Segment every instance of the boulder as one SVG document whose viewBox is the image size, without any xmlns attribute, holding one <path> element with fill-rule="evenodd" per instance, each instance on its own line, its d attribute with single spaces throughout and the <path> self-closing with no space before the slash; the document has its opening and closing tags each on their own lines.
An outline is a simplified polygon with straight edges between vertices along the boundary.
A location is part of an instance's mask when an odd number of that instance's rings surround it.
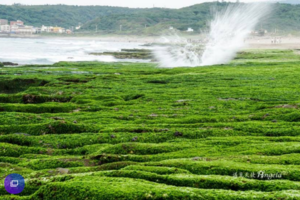
<svg viewBox="0 0 300 200">
<path fill-rule="evenodd" d="M 18 64 L 17 63 L 7 62 L 5 62 L 1 63 L 5 66 L 17 66 Z"/>
<path fill-rule="evenodd" d="M 69 169 L 62 168 L 58 168 L 55 170 L 61 174 L 68 174 L 69 173 Z"/>
</svg>

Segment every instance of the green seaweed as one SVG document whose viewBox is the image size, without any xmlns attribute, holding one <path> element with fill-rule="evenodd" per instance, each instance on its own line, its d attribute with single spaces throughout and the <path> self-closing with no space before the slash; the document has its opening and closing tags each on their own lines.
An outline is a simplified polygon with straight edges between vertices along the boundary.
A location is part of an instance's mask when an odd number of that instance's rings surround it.
<svg viewBox="0 0 300 200">
<path fill-rule="evenodd" d="M 299 88 L 300 56 L 289 50 L 249 50 L 239 53 L 231 63 L 224 65 L 188 68 L 158 68 L 156 64 L 134 63 L 61 62 L 48 66 L 33 65 L 14 67 L 1 67 L 0 98 L 0 199 L 108 199 L 300 199 L 300 163 Z M 5 191 L 3 183 L 6 176 L 11 173 L 20 173 L 26 180 L 26 189 L 19 195 L 10 195 Z M 124 52 L 141 52 L 136 50 L 124 50 Z"/>
</svg>

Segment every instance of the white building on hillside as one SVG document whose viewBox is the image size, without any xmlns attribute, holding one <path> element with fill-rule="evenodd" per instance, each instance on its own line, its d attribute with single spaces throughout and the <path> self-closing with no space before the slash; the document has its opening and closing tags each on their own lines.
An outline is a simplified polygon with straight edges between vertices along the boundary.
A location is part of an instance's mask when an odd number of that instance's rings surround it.
<svg viewBox="0 0 300 200">
<path fill-rule="evenodd" d="M 22 34 L 32 34 L 36 32 L 34 28 L 32 27 L 34 26 L 19 26 L 17 32 L 17 33 Z"/>
<path fill-rule="evenodd" d="M 1 25 L 0 28 L 0 32 L 9 33 L 11 29 L 10 30 L 10 25 Z"/>
<path fill-rule="evenodd" d="M 194 29 L 190 28 L 189 29 L 188 27 L 187 32 L 194 32 Z"/>
<path fill-rule="evenodd" d="M 41 28 L 41 32 L 45 32 L 48 33 L 53 32 L 54 27 L 50 26 L 44 26 L 44 24 Z"/>
</svg>

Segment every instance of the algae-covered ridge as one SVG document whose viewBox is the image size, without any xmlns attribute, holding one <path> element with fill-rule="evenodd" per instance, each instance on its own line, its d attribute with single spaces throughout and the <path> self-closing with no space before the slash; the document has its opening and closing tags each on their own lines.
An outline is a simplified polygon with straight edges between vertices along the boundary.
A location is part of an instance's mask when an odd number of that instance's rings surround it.
<svg viewBox="0 0 300 200">
<path fill-rule="evenodd" d="M 159 68 L 154 64 L 130 63 L 62 62 L 49 66 L 0 67 L 0 199 L 127 199 L 300 199 L 300 128 L 299 124 L 300 116 L 300 55 L 296 52 L 288 50 L 249 50 L 238 54 L 235 60 L 226 65 L 188 68 L 184 67 L 171 69 Z M 19 173 L 25 178 L 26 186 L 20 195 L 9 195 L 4 188 L 4 180 L 7 175 L 12 173 Z"/>
<path fill-rule="evenodd" d="M 152 51 L 148 49 L 121 49 L 121 51 L 117 52 L 106 52 L 100 53 L 94 52 L 90 53 L 90 55 L 99 56 L 112 56 L 118 59 L 138 59 L 155 60 L 154 56 L 152 55 Z"/>
</svg>

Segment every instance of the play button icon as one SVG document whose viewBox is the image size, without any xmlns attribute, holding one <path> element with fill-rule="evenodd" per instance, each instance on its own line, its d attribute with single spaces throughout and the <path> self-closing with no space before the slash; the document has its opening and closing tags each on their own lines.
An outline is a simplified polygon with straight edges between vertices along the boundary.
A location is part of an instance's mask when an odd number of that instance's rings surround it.
<svg viewBox="0 0 300 200">
<path fill-rule="evenodd" d="M 25 186 L 25 181 L 23 177 L 21 175 L 17 174 L 10 174 L 5 178 L 4 185 L 7 192 L 11 194 L 18 194 L 22 192 L 24 190 Z"/>
</svg>

